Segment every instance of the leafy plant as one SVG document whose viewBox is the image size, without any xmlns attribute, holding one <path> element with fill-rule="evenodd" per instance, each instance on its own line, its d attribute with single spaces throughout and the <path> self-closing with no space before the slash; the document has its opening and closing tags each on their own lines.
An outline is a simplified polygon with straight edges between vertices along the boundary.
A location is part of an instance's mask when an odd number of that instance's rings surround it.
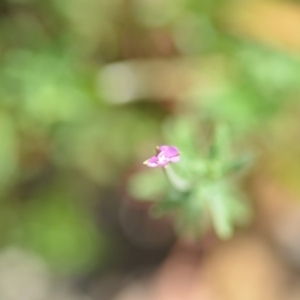
<svg viewBox="0 0 300 300">
<path fill-rule="evenodd" d="M 159 147 L 158 153 L 146 162 L 147 166 L 161 167 L 170 183 L 166 186 L 166 180 L 161 180 L 161 174 L 156 170 L 145 171 L 140 174 L 136 174 L 129 182 L 129 190 L 135 198 L 155 201 L 151 211 L 154 216 L 160 217 L 166 214 L 172 214 L 178 233 L 195 237 L 199 237 L 205 233 L 211 224 L 220 239 L 227 239 L 231 237 L 234 231 L 234 226 L 245 224 L 250 220 L 251 210 L 249 205 L 236 185 L 238 177 L 234 175 L 244 170 L 253 160 L 253 156 L 249 154 L 243 156 L 239 155 L 235 156 L 231 141 L 229 128 L 223 124 L 216 127 L 213 139 L 205 140 L 203 132 L 199 140 L 198 123 L 188 117 L 170 119 L 164 126 L 164 138 L 170 144 L 175 146 L 163 146 Z M 180 161 L 174 165 L 168 157 L 173 149 L 180 149 Z M 157 156 L 158 165 L 151 164 Z M 165 162 L 161 163 L 164 158 Z"/>
</svg>

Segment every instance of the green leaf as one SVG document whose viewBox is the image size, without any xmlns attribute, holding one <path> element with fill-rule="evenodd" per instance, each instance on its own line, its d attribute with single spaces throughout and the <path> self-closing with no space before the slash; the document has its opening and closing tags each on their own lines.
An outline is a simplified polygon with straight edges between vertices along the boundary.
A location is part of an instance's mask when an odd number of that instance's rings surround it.
<svg viewBox="0 0 300 300">
<path fill-rule="evenodd" d="M 248 202 L 247 202 L 240 196 L 238 197 L 234 195 L 228 196 L 227 201 L 228 203 L 229 201 L 229 210 L 230 218 L 234 224 L 243 226 L 248 224 L 250 222 L 252 215 L 252 211 Z"/>
<path fill-rule="evenodd" d="M 176 230 L 179 235 L 183 235 L 190 238 L 195 239 L 200 238 L 207 229 L 207 225 L 209 224 L 209 220 L 206 207 L 205 194 L 205 189 L 202 188 L 202 186 L 198 186 L 198 187 L 190 191 L 187 195 L 179 209 L 179 213 L 176 220 L 175 225 Z"/>
<path fill-rule="evenodd" d="M 220 125 L 216 128 L 216 130 L 214 140 L 211 146 L 210 151 L 210 159 L 215 160 L 223 161 L 227 160 L 230 152 L 230 141 L 229 128 L 224 124 Z"/>
<path fill-rule="evenodd" d="M 211 197 L 208 203 L 209 203 L 210 207 L 213 224 L 217 234 L 219 238 L 224 239 L 228 239 L 232 236 L 233 232 L 233 225 L 231 221 L 230 214 L 230 208 L 221 193 L 219 193 L 212 196 Z"/>
<path fill-rule="evenodd" d="M 252 154 L 246 154 L 248 155 L 243 155 L 243 156 L 225 165 L 223 172 L 224 175 L 229 175 L 235 173 L 240 172 L 249 168 L 252 166 L 255 160 L 255 156 Z"/>
<path fill-rule="evenodd" d="M 183 116 L 174 118 L 170 118 L 164 123 L 163 130 L 163 134 L 165 139 L 169 144 L 173 144 L 177 146 L 185 157 L 188 159 L 199 158 L 199 154 L 201 157 L 201 153 L 197 147 L 196 141 L 198 134 L 198 127 L 197 120 L 192 114 L 187 116 Z"/>
<path fill-rule="evenodd" d="M 169 212 L 179 208 L 182 206 L 189 196 L 189 192 L 180 192 L 176 190 L 171 190 L 171 191 L 168 196 L 165 197 L 160 201 L 154 204 L 150 212 L 153 217 L 160 217 Z"/>
</svg>

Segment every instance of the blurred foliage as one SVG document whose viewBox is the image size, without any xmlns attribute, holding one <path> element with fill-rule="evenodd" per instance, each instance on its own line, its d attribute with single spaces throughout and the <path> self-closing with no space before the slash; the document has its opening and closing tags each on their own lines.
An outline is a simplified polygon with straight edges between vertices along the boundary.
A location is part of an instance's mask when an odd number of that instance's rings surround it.
<svg viewBox="0 0 300 300">
<path fill-rule="evenodd" d="M 221 236 L 230 236 L 232 229 L 227 220 L 242 221 L 247 213 L 238 200 L 240 196 L 236 189 L 237 184 L 229 173 L 240 168 L 249 158 L 245 156 L 237 161 L 235 155 L 241 149 L 247 153 L 259 142 L 276 156 L 280 148 L 285 153 L 286 149 L 277 146 L 287 133 L 281 129 L 282 120 L 288 120 L 292 110 L 297 109 L 299 93 L 299 55 L 289 49 L 276 49 L 266 41 L 261 43 L 242 35 L 232 35 L 225 23 L 227 6 L 234 10 L 230 1 L 164 0 L 102 0 L 72 1 L 2 0 L 0 4 L 0 192 L 1 229 L 0 244 L 18 243 L 42 253 L 52 265 L 65 271 L 84 270 L 107 260 L 111 240 L 97 225 L 93 207 L 100 197 L 95 197 L 91 190 L 101 192 L 105 189 L 114 189 L 124 184 L 123 176 L 133 167 L 143 161 L 149 150 L 158 143 L 174 142 L 183 151 L 182 165 L 189 167 L 176 170 L 187 178 L 194 178 L 194 171 L 199 175 L 199 184 L 192 194 L 182 195 L 188 204 L 181 207 L 184 225 L 206 223 L 207 216 L 197 213 L 205 211 L 204 206 L 209 205 L 215 225 Z M 136 199 L 151 200 L 164 196 L 168 183 L 156 172 L 149 173 L 137 172 L 130 178 L 128 193 Z M 219 123 L 228 125 L 232 132 L 231 140 L 233 147 L 221 146 L 221 153 L 217 142 L 211 150 L 208 126 L 217 127 Z M 202 184 L 201 176 L 212 169 L 214 176 L 221 170 L 225 179 L 234 183 L 216 185 Z M 177 195 L 171 194 L 170 201 L 162 201 L 159 210 L 164 211 L 180 202 Z M 174 57 L 191 69 L 192 77 L 175 68 Z M 103 78 L 117 61 L 119 66 L 117 73 L 109 72 L 112 77 L 109 86 Z M 118 106 L 109 96 L 113 94 L 126 97 L 126 103 Z M 176 79 L 180 95 L 168 80 L 170 75 Z M 142 69 L 142 61 L 148 61 L 153 70 Z M 127 63 L 136 62 L 136 69 L 127 69 Z M 175 124 L 164 119 L 170 115 L 176 118 Z M 164 72 L 165 65 L 161 61 L 168 62 L 170 69 Z M 124 85 L 114 85 L 120 76 Z M 188 201 L 197 197 L 207 201 Z M 285 21 L 283 16 L 278 22 L 278 26 Z M 198 130 L 200 122 L 206 130 Z M 298 123 L 294 117 L 291 127 Z M 181 78 L 191 82 L 183 84 Z"/>
<path fill-rule="evenodd" d="M 227 121 L 232 124 L 236 130 L 242 134 L 257 130 L 264 124 L 268 123 L 284 106 L 288 97 L 299 90 L 299 78 L 300 62 L 299 58 L 287 56 L 281 53 L 260 47 L 242 43 L 234 50 L 232 58 L 234 61 L 229 72 L 233 74 L 234 82 L 230 77 L 230 81 L 226 80 L 216 89 L 209 93 L 203 95 L 205 108 L 214 119 Z M 297 98 L 289 100 L 289 102 L 295 102 Z"/>
<path fill-rule="evenodd" d="M 77 270 L 87 266 L 92 266 L 98 258 L 102 259 L 100 254 L 104 254 L 98 247 L 106 241 L 98 235 L 95 227 L 91 221 L 89 216 L 80 205 L 74 205 L 74 196 L 68 195 L 64 192 L 53 188 L 50 190 L 45 190 L 43 195 L 38 195 L 37 199 L 32 199 L 30 203 L 22 214 L 23 223 L 19 233 L 23 240 L 24 244 L 44 255 L 52 264 L 57 269 L 64 272 L 64 268 L 72 270 Z"/>
</svg>

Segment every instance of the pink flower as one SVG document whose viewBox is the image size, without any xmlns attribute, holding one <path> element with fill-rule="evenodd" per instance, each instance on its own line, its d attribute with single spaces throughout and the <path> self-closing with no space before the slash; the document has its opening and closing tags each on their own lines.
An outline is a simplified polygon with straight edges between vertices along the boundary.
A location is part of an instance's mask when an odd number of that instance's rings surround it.
<svg viewBox="0 0 300 300">
<path fill-rule="evenodd" d="M 168 146 L 164 145 L 162 146 L 158 146 L 157 149 L 157 154 L 144 162 L 144 164 L 148 166 L 149 167 L 163 167 L 167 165 L 168 163 L 173 162 L 178 162 L 180 159 L 180 153 L 178 149 L 174 146 Z"/>
</svg>

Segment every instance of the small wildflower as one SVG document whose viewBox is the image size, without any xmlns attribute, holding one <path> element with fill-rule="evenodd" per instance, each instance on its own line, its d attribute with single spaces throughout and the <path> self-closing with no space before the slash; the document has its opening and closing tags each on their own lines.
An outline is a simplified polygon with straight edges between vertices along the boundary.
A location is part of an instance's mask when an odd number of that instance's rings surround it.
<svg viewBox="0 0 300 300">
<path fill-rule="evenodd" d="M 156 148 L 157 152 L 157 154 L 144 162 L 144 164 L 148 166 L 149 167 L 163 167 L 167 165 L 168 163 L 173 162 L 178 162 L 180 159 L 180 153 L 178 149 L 174 146 L 170 146 L 162 145 L 164 146 L 159 146 Z"/>
</svg>

